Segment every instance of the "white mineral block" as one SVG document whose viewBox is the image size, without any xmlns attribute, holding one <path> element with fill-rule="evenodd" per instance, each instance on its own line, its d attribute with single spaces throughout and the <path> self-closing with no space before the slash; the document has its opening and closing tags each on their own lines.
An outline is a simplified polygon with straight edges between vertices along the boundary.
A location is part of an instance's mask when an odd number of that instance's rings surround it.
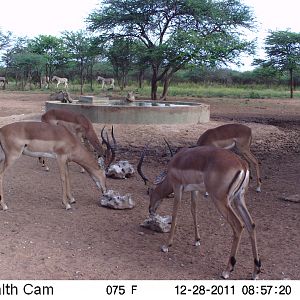
<svg viewBox="0 0 300 300">
<path fill-rule="evenodd" d="M 149 216 L 141 225 L 141 226 L 157 232 L 161 232 L 164 233 L 169 232 L 171 228 L 172 216 L 166 215 L 168 216 L 161 216 L 157 214 L 153 216 Z"/>
<path fill-rule="evenodd" d="M 134 201 L 132 199 L 130 194 L 126 194 L 123 196 L 122 196 L 117 192 L 112 190 L 108 190 L 107 193 L 103 194 L 100 200 L 101 207 L 102 206 L 103 206 L 115 209 L 132 209 L 135 205 Z"/>
<path fill-rule="evenodd" d="M 133 166 L 127 161 L 120 161 L 110 165 L 110 166 L 107 171 L 106 174 L 109 178 L 110 177 L 118 179 L 124 179 L 132 176 L 134 173 L 135 172 Z"/>
</svg>

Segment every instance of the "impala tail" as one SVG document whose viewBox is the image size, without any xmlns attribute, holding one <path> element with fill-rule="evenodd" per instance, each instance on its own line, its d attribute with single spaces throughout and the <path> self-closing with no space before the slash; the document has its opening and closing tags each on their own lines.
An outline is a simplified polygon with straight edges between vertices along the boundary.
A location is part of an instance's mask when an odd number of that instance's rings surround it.
<svg viewBox="0 0 300 300">
<path fill-rule="evenodd" d="M 231 200 L 235 198 L 240 195 L 240 193 L 245 192 L 247 188 L 249 183 L 250 173 L 247 167 L 246 169 L 238 171 L 232 181 L 231 185 L 230 185 L 228 190 L 228 194 Z"/>
</svg>

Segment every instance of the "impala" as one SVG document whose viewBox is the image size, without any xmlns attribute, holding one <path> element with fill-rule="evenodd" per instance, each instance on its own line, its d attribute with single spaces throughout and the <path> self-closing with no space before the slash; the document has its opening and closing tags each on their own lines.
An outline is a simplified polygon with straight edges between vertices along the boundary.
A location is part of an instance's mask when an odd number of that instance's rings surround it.
<svg viewBox="0 0 300 300">
<path fill-rule="evenodd" d="M 63 126 L 50 124 L 39 122 L 18 122 L 3 126 L 0 130 L 0 203 L 4 211 L 8 208 L 4 200 L 3 193 L 3 179 L 4 173 L 8 167 L 12 165 L 22 154 L 33 157 L 41 157 L 56 158 L 58 163 L 62 184 L 63 196 L 62 201 L 66 209 L 70 209 L 75 200 L 71 193 L 70 187 L 68 166 L 68 162 L 75 162 L 84 168 L 95 182 L 98 188 L 104 193 L 106 192 L 106 179 L 103 161 L 95 159 L 93 155 L 89 152 L 73 134 Z"/>
<path fill-rule="evenodd" d="M 228 278 L 236 262 L 236 257 L 244 225 L 245 225 L 250 237 L 254 261 L 254 270 L 252 275 L 253 279 L 257 278 L 261 268 L 261 262 L 258 255 L 255 225 L 245 204 L 245 194 L 248 186 L 249 178 L 249 170 L 246 162 L 233 153 L 227 150 L 209 146 L 202 146 L 204 147 L 183 148 L 172 157 L 167 166 L 167 170 L 161 180 L 153 186 L 142 172 L 142 165 L 146 149 L 142 153 L 137 170 L 146 184 L 151 186 L 150 191 L 150 201 L 149 210 L 150 216 L 155 216 L 157 210 L 163 199 L 167 197 L 170 193 L 174 192 L 174 202 L 171 229 L 167 244 L 162 246 L 162 251 L 167 252 L 169 248 L 173 243 L 178 211 L 182 197 L 183 192 L 191 192 L 191 209 L 195 230 L 195 245 L 200 245 L 200 237 L 197 226 L 196 207 L 196 201 L 200 191 L 208 191 L 209 195 L 219 211 L 232 228 L 233 234 L 233 239 L 230 256 L 226 269 L 222 273 L 223 278 Z M 236 206 L 238 214 L 232 209 L 232 202 Z"/>
<path fill-rule="evenodd" d="M 226 124 L 206 131 L 200 136 L 197 142 L 197 146 L 215 146 L 221 148 L 227 149 L 231 149 L 236 148 L 247 161 L 249 164 L 252 163 L 254 164 L 256 170 L 257 186 L 256 191 L 259 192 L 261 191 L 261 179 L 259 165 L 258 161 L 251 151 L 250 148 L 252 140 L 252 133 L 251 128 L 245 125 L 239 124 Z"/>
<path fill-rule="evenodd" d="M 107 161 L 108 166 L 115 158 L 114 149 L 110 146 L 109 141 L 105 140 L 103 136 L 103 129 L 101 133 L 102 139 L 106 146 L 106 152 L 104 149 L 98 138 L 93 126 L 91 122 L 88 118 L 81 114 L 70 111 L 58 109 L 51 109 L 42 115 L 41 121 L 47 123 L 54 125 L 62 125 L 71 131 L 75 133 L 79 140 L 83 140 L 88 149 L 90 144 L 93 147 L 98 157 L 105 156 Z M 40 159 L 40 160 L 47 171 L 50 168 L 46 165 L 44 160 Z M 116 144 L 115 140 L 112 128 L 112 135 L 114 143 Z"/>
</svg>

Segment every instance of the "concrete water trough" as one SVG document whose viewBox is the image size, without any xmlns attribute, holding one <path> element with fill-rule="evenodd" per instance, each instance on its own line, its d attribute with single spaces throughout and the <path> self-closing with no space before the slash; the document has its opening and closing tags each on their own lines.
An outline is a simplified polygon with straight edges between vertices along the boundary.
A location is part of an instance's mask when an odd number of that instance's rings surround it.
<svg viewBox="0 0 300 300">
<path fill-rule="evenodd" d="M 59 101 L 46 101 L 46 111 L 53 109 L 63 109 L 81 113 L 90 119 L 94 123 L 117 124 L 196 124 L 209 122 L 210 116 L 210 108 L 207 104 L 188 102 L 146 101 L 138 101 L 130 102 L 122 100 L 110 100 L 107 98 L 97 98 L 93 96 L 81 96 L 79 100 L 76 100 L 71 103 L 62 103 Z"/>
</svg>

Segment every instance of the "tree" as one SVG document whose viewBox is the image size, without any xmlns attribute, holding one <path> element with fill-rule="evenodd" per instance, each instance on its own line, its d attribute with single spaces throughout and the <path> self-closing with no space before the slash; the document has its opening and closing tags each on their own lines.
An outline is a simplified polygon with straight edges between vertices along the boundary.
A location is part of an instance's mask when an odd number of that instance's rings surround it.
<svg viewBox="0 0 300 300">
<path fill-rule="evenodd" d="M 17 53 L 12 56 L 12 65 L 19 74 L 21 78 L 21 86 L 23 91 L 25 87 L 28 80 L 29 80 L 30 84 L 30 89 L 31 87 L 31 80 L 34 72 L 38 73 L 39 75 L 41 71 L 44 67 L 46 63 L 46 60 L 44 56 L 39 54 L 27 52 L 23 52 L 25 53 Z"/>
<path fill-rule="evenodd" d="M 1 52 L 10 46 L 10 45 L 12 38 L 12 34 L 11 32 L 5 33 L 7 34 L 3 33 L 0 29 L 0 50 Z M 1 59 L 5 64 L 7 67 L 6 63 L 5 58 L 6 60 L 5 54 L 4 56 L 0 58 L 0 62 L 1 64 Z M 7 74 L 7 68 L 5 68 L 5 72 L 4 75 L 6 78 Z M 5 84 L 4 87 L 5 89 Z"/>
<path fill-rule="evenodd" d="M 87 20 L 89 30 L 98 31 L 101 37 L 109 41 L 122 37 L 140 41 L 144 48 L 143 54 L 148 60 L 152 70 L 151 89 L 151 99 L 157 99 L 158 81 L 164 80 L 164 90 L 161 98 L 165 99 L 170 81 L 174 73 L 192 61 L 199 64 L 208 64 L 215 65 L 222 62 L 234 61 L 239 53 L 243 51 L 250 53 L 252 49 L 253 44 L 242 39 L 241 29 L 251 29 L 254 21 L 250 9 L 238 0 L 149 0 L 142 1 L 137 0 L 104 0 L 100 9 L 96 10 L 90 14 Z"/>
<path fill-rule="evenodd" d="M 10 42 L 11 42 L 12 34 L 11 32 L 5 33 L 7 34 L 3 33 L 0 29 L 0 51 L 4 49 L 9 46 Z"/>
<path fill-rule="evenodd" d="M 88 35 L 88 33 L 82 30 L 75 32 L 67 32 L 67 31 L 63 33 L 63 37 L 64 43 L 70 56 L 70 58 L 74 59 L 79 63 L 80 75 L 81 94 L 83 94 L 84 75 L 84 71 L 88 72 L 87 71 L 88 63 L 96 54 L 96 50 L 94 41 L 92 37 Z"/>
<path fill-rule="evenodd" d="M 126 87 L 127 83 L 127 77 L 130 70 L 133 66 L 135 55 L 135 51 L 134 42 L 127 39 L 121 38 L 119 39 L 115 39 L 111 45 L 108 50 L 107 55 L 114 69 L 114 72 L 117 78 L 119 85 L 122 91 Z"/>
<path fill-rule="evenodd" d="M 290 98 L 293 98 L 294 82 L 294 72 L 300 65 L 300 33 L 291 32 L 288 30 L 286 31 L 271 31 L 265 40 L 265 49 L 267 56 L 267 60 L 255 60 L 255 64 L 258 64 L 265 67 L 272 67 L 278 70 L 283 71 L 289 71 Z"/>
<path fill-rule="evenodd" d="M 65 48 L 63 45 L 63 40 L 54 36 L 48 35 L 39 35 L 39 36 L 29 41 L 28 46 L 30 52 L 42 55 L 44 55 L 47 61 L 45 67 L 45 75 L 51 78 L 54 74 L 55 70 L 62 64 L 66 62 L 66 57 Z"/>
<path fill-rule="evenodd" d="M 18 81 L 22 76 L 20 71 L 16 68 L 15 59 L 15 55 L 23 53 L 27 51 L 28 39 L 23 37 L 18 37 L 14 42 L 14 44 L 5 51 L 3 55 L 2 59 L 5 64 L 6 68 L 6 73 L 10 74 L 9 75 L 14 77 L 16 81 L 16 86 Z"/>
</svg>

